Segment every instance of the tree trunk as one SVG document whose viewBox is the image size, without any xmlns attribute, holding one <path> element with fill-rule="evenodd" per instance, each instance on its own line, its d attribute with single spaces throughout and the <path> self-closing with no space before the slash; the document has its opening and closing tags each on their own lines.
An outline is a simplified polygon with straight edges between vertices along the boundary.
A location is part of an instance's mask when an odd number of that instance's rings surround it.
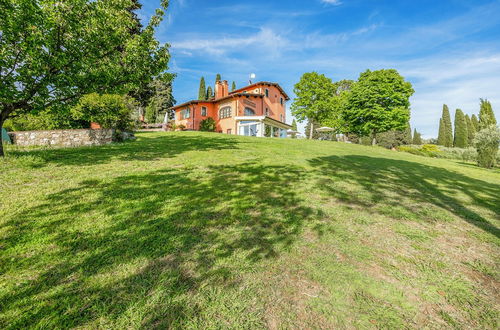
<svg viewBox="0 0 500 330">
<path fill-rule="evenodd" d="M 2 130 L 4 121 L 0 115 L 0 157 L 4 157 L 3 142 Z"/>
<path fill-rule="evenodd" d="M 310 122 L 310 128 L 309 139 L 312 139 L 313 137 L 313 128 L 314 124 L 312 120 Z"/>
<path fill-rule="evenodd" d="M 377 142 L 376 139 L 376 133 L 374 130 L 372 133 L 372 146 L 375 146 Z"/>
</svg>

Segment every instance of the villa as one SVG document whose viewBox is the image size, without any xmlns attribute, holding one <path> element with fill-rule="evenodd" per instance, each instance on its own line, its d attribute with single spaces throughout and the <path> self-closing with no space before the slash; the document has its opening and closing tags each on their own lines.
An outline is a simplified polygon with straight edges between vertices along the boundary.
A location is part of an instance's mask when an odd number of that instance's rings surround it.
<svg viewBox="0 0 500 330">
<path fill-rule="evenodd" d="M 194 100 L 172 107 L 175 112 L 175 122 L 177 126 L 182 125 L 188 130 L 199 130 L 201 121 L 210 117 L 216 121 L 216 131 L 221 133 L 239 135 L 263 137 L 274 137 L 287 138 L 287 130 L 291 129 L 290 125 L 286 124 L 286 102 L 290 98 L 277 83 L 267 82 L 254 83 L 242 88 L 229 92 L 228 82 L 224 80 L 216 82 L 214 99 L 206 100 Z"/>
</svg>

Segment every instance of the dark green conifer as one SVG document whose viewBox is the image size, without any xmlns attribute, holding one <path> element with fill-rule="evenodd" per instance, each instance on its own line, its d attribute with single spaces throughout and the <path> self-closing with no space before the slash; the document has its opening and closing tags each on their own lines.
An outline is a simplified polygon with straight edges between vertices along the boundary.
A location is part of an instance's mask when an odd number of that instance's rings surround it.
<svg viewBox="0 0 500 330">
<path fill-rule="evenodd" d="M 200 81 L 199 90 L 198 100 L 205 100 L 206 98 L 206 90 L 205 81 L 204 77 L 201 77 Z"/>
<path fill-rule="evenodd" d="M 455 130 L 453 147 L 463 148 L 466 148 L 468 145 L 468 140 L 467 123 L 464 114 L 461 109 L 457 109 L 455 113 L 455 117 L 454 126 Z"/>
<path fill-rule="evenodd" d="M 451 119 L 448 107 L 445 103 L 445 105 L 443 105 L 442 120 L 443 119 L 444 132 L 443 141 L 443 145 L 447 147 L 452 147 L 453 145 L 453 130 L 451 122 Z"/>
<path fill-rule="evenodd" d="M 421 145 L 422 143 L 421 134 L 415 129 L 414 128 L 413 138 L 413 142 L 411 142 L 415 145 Z"/>
<path fill-rule="evenodd" d="M 232 91 L 236 90 L 236 84 L 233 80 L 232 85 L 232 90 L 231 88 Z"/>
<path fill-rule="evenodd" d="M 480 99 L 480 103 L 479 122 L 479 130 L 481 130 L 497 123 L 491 104 L 488 100 L 484 99 Z"/>
</svg>

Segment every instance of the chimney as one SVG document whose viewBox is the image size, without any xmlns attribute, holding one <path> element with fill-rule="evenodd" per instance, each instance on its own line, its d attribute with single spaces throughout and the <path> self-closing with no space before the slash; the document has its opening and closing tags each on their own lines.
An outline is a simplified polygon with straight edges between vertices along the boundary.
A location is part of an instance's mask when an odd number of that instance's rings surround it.
<svg viewBox="0 0 500 330">
<path fill-rule="evenodd" d="M 228 96 L 229 90 L 228 83 L 225 79 L 224 81 L 219 81 L 216 83 L 215 90 L 215 97 L 216 99 Z"/>
</svg>

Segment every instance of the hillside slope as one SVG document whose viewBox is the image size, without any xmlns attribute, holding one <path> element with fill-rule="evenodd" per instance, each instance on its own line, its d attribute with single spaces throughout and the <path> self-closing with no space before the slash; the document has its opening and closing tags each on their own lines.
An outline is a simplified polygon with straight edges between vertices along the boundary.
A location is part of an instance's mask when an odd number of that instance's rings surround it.
<svg viewBox="0 0 500 330">
<path fill-rule="evenodd" d="M 139 133 L 137 141 L 95 148 L 12 151 L 0 167 L 0 328 L 38 327 L 43 328 L 77 327 L 132 328 L 148 327 L 243 328 L 424 327 L 499 328 L 500 173 L 449 160 L 432 159 L 370 147 L 322 141 L 264 139 L 191 132 L 169 133 Z"/>
</svg>

